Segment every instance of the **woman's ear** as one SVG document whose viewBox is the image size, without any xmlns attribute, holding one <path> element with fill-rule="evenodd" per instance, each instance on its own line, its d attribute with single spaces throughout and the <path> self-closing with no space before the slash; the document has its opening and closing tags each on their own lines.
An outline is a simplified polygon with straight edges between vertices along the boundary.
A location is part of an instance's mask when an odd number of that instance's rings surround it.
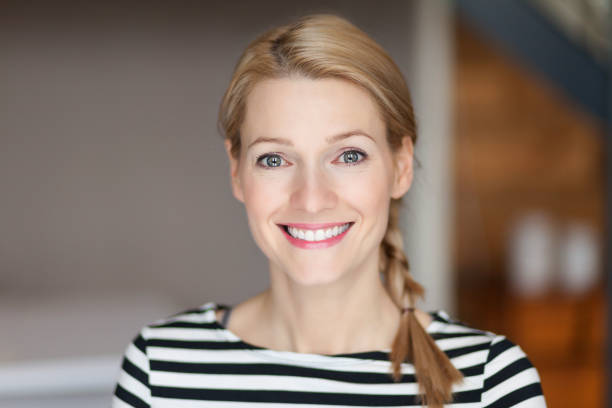
<svg viewBox="0 0 612 408">
<path fill-rule="evenodd" d="M 413 176 L 413 147 L 412 138 L 408 136 L 404 136 L 402 139 L 402 144 L 394 153 L 394 182 L 391 196 L 395 199 L 401 198 L 409 189 L 411 185 Z"/>
<path fill-rule="evenodd" d="M 232 189 L 233 194 L 235 198 L 241 202 L 244 202 L 244 198 L 242 188 L 238 174 L 239 163 L 238 159 L 234 158 L 231 152 L 231 143 L 229 139 L 225 139 L 224 143 L 226 152 L 229 159 L 230 165 L 230 174 Z"/>
</svg>

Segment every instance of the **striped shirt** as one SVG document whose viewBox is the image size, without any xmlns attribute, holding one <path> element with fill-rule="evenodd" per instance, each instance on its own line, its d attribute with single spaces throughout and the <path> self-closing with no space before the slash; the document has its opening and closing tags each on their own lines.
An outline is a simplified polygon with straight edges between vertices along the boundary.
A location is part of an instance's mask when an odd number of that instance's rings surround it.
<svg viewBox="0 0 612 408">
<path fill-rule="evenodd" d="M 140 407 L 196 408 L 205 407 L 225 408 L 232 407 L 353 407 L 357 406 L 420 407 L 414 368 L 410 363 L 403 363 L 401 382 L 394 382 L 390 375 L 389 350 L 330 355 L 277 351 L 256 346 L 243 341 L 217 321 L 215 312 L 228 306 L 209 302 L 198 308 L 182 312 L 145 326 L 126 348 L 113 397 L 113 408 Z M 451 318 L 443 311 L 430 312 L 433 319 L 426 330 L 464 376 L 463 382 L 453 386 L 453 403 L 446 406 L 459 408 L 492 407 L 546 407 L 538 374 L 521 348 L 502 336 L 471 328 Z"/>
</svg>

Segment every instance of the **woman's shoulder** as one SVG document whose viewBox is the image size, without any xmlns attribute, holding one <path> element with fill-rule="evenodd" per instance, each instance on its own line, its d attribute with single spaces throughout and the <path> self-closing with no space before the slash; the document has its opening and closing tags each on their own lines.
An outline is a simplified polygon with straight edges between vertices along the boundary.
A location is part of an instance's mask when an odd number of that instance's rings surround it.
<svg viewBox="0 0 612 408">
<path fill-rule="evenodd" d="M 146 338 L 148 333 L 157 329 L 174 328 L 218 328 L 216 311 L 228 309 L 227 305 L 222 304 L 211 301 L 200 305 L 179 311 L 158 319 L 154 320 L 142 327 L 141 331 L 141 335 Z"/>
<path fill-rule="evenodd" d="M 529 400 L 539 407 L 545 407 L 539 374 L 524 350 L 505 335 L 472 327 L 464 322 L 451 317 L 444 311 L 431 312 L 433 319 L 428 331 L 437 344 L 449 357 L 455 366 L 461 370 L 464 375 L 477 374 L 483 378 L 482 400 L 492 404 L 496 403 L 506 407 L 509 402 L 516 402 Z"/>
<path fill-rule="evenodd" d="M 435 340 L 445 340 L 442 345 L 451 346 L 458 343 L 484 343 L 491 342 L 500 336 L 499 334 L 472 326 L 452 316 L 444 310 L 428 311 L 432 319 L 426 330 Z"/>
<path fill-rule="evenodd" d="M 506 351 L 512 349 L 519 350 L 524 353 L 519 345 L 510 340 L 506 335 L 474 327 L 452 316 L 444 310 L 438 310 L 429 312 L 432 317 L 432 321 L 426 330 L 436 342 L 440 348 L 452 358 L 462 356 L 478 356 L 480 360 L 487 362 L 492 360 Z"/>
<path fill-rule="evenodd" d="M 488 357 L 488 354 L 493 343 L 499 336 L 492 332 L 473 327 L 453 317 L 443 310 L 429 311 L 432 319 L 426 330 L 433 339 L 438 347 L 444 352 L 458 369 L 464 369 L 470 367 L 483 367 Z"/>
</svg>

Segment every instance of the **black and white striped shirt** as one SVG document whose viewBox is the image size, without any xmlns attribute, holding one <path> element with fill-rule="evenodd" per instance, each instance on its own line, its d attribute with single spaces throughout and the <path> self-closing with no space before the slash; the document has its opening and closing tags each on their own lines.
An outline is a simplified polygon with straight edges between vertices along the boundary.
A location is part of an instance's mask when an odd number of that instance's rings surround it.
<svg viewBox="0 0 612 408">
<path fill-rule="evenodd" d="M 277 351 L 255 346 L 243 341 L 217 321 L 215 311 L 226 306 L 210 302 L 196 309 L 188 310 L 145 326 L 126 349 L 113 398 L 113 408 L 140 407 L 213 408 L 246 407 L 353 407 L 357 406 L 420 407 L 413 366 L 408 363 L 403 364 L 401 382 L 394 382 L 391 377 L 388 350 L 337 355 L 330 355 Z M 454 402 L 448 407 L 466 408 L 485 407 L 546 407 L 538 373 L 520 347 L 501 336 L 472 328 L 452 319 L 443 311 L 431 312 L 433 320 L 426 330 L 464 376 L 463 383 L 453 387 Z"/>
</svg>

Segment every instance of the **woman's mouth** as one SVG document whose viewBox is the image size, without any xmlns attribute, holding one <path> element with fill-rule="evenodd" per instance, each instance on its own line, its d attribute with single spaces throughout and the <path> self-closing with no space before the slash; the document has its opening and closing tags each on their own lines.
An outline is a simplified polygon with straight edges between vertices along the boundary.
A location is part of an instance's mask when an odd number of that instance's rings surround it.
<svg viewBox="0 0 612 408">
<path fill-rule="evenodd" d="M 347 223 L 339 226 L 334 226 L 333 228 L 321 229 L 311 230 L 313 229 L 301 229 L 294 227 L 285 225 L 283 226 L 286 232 L 290 234 L 293 238 L 314 242 L 322 241 L 339 235 L 345 231 L 350 227 L 351 223 Z"/>
<path fill-rule="evenodd" d="M 284 232 L 289 242 L 296 246 L 303 248 L 324 248 L 335 244 L 343 238 L 354 222 L 348 222 L 346 223 L 331 224 L 325 228 L 304 228 L 305 224 L 287 225 L 279 225 Z"/>
</svg>

